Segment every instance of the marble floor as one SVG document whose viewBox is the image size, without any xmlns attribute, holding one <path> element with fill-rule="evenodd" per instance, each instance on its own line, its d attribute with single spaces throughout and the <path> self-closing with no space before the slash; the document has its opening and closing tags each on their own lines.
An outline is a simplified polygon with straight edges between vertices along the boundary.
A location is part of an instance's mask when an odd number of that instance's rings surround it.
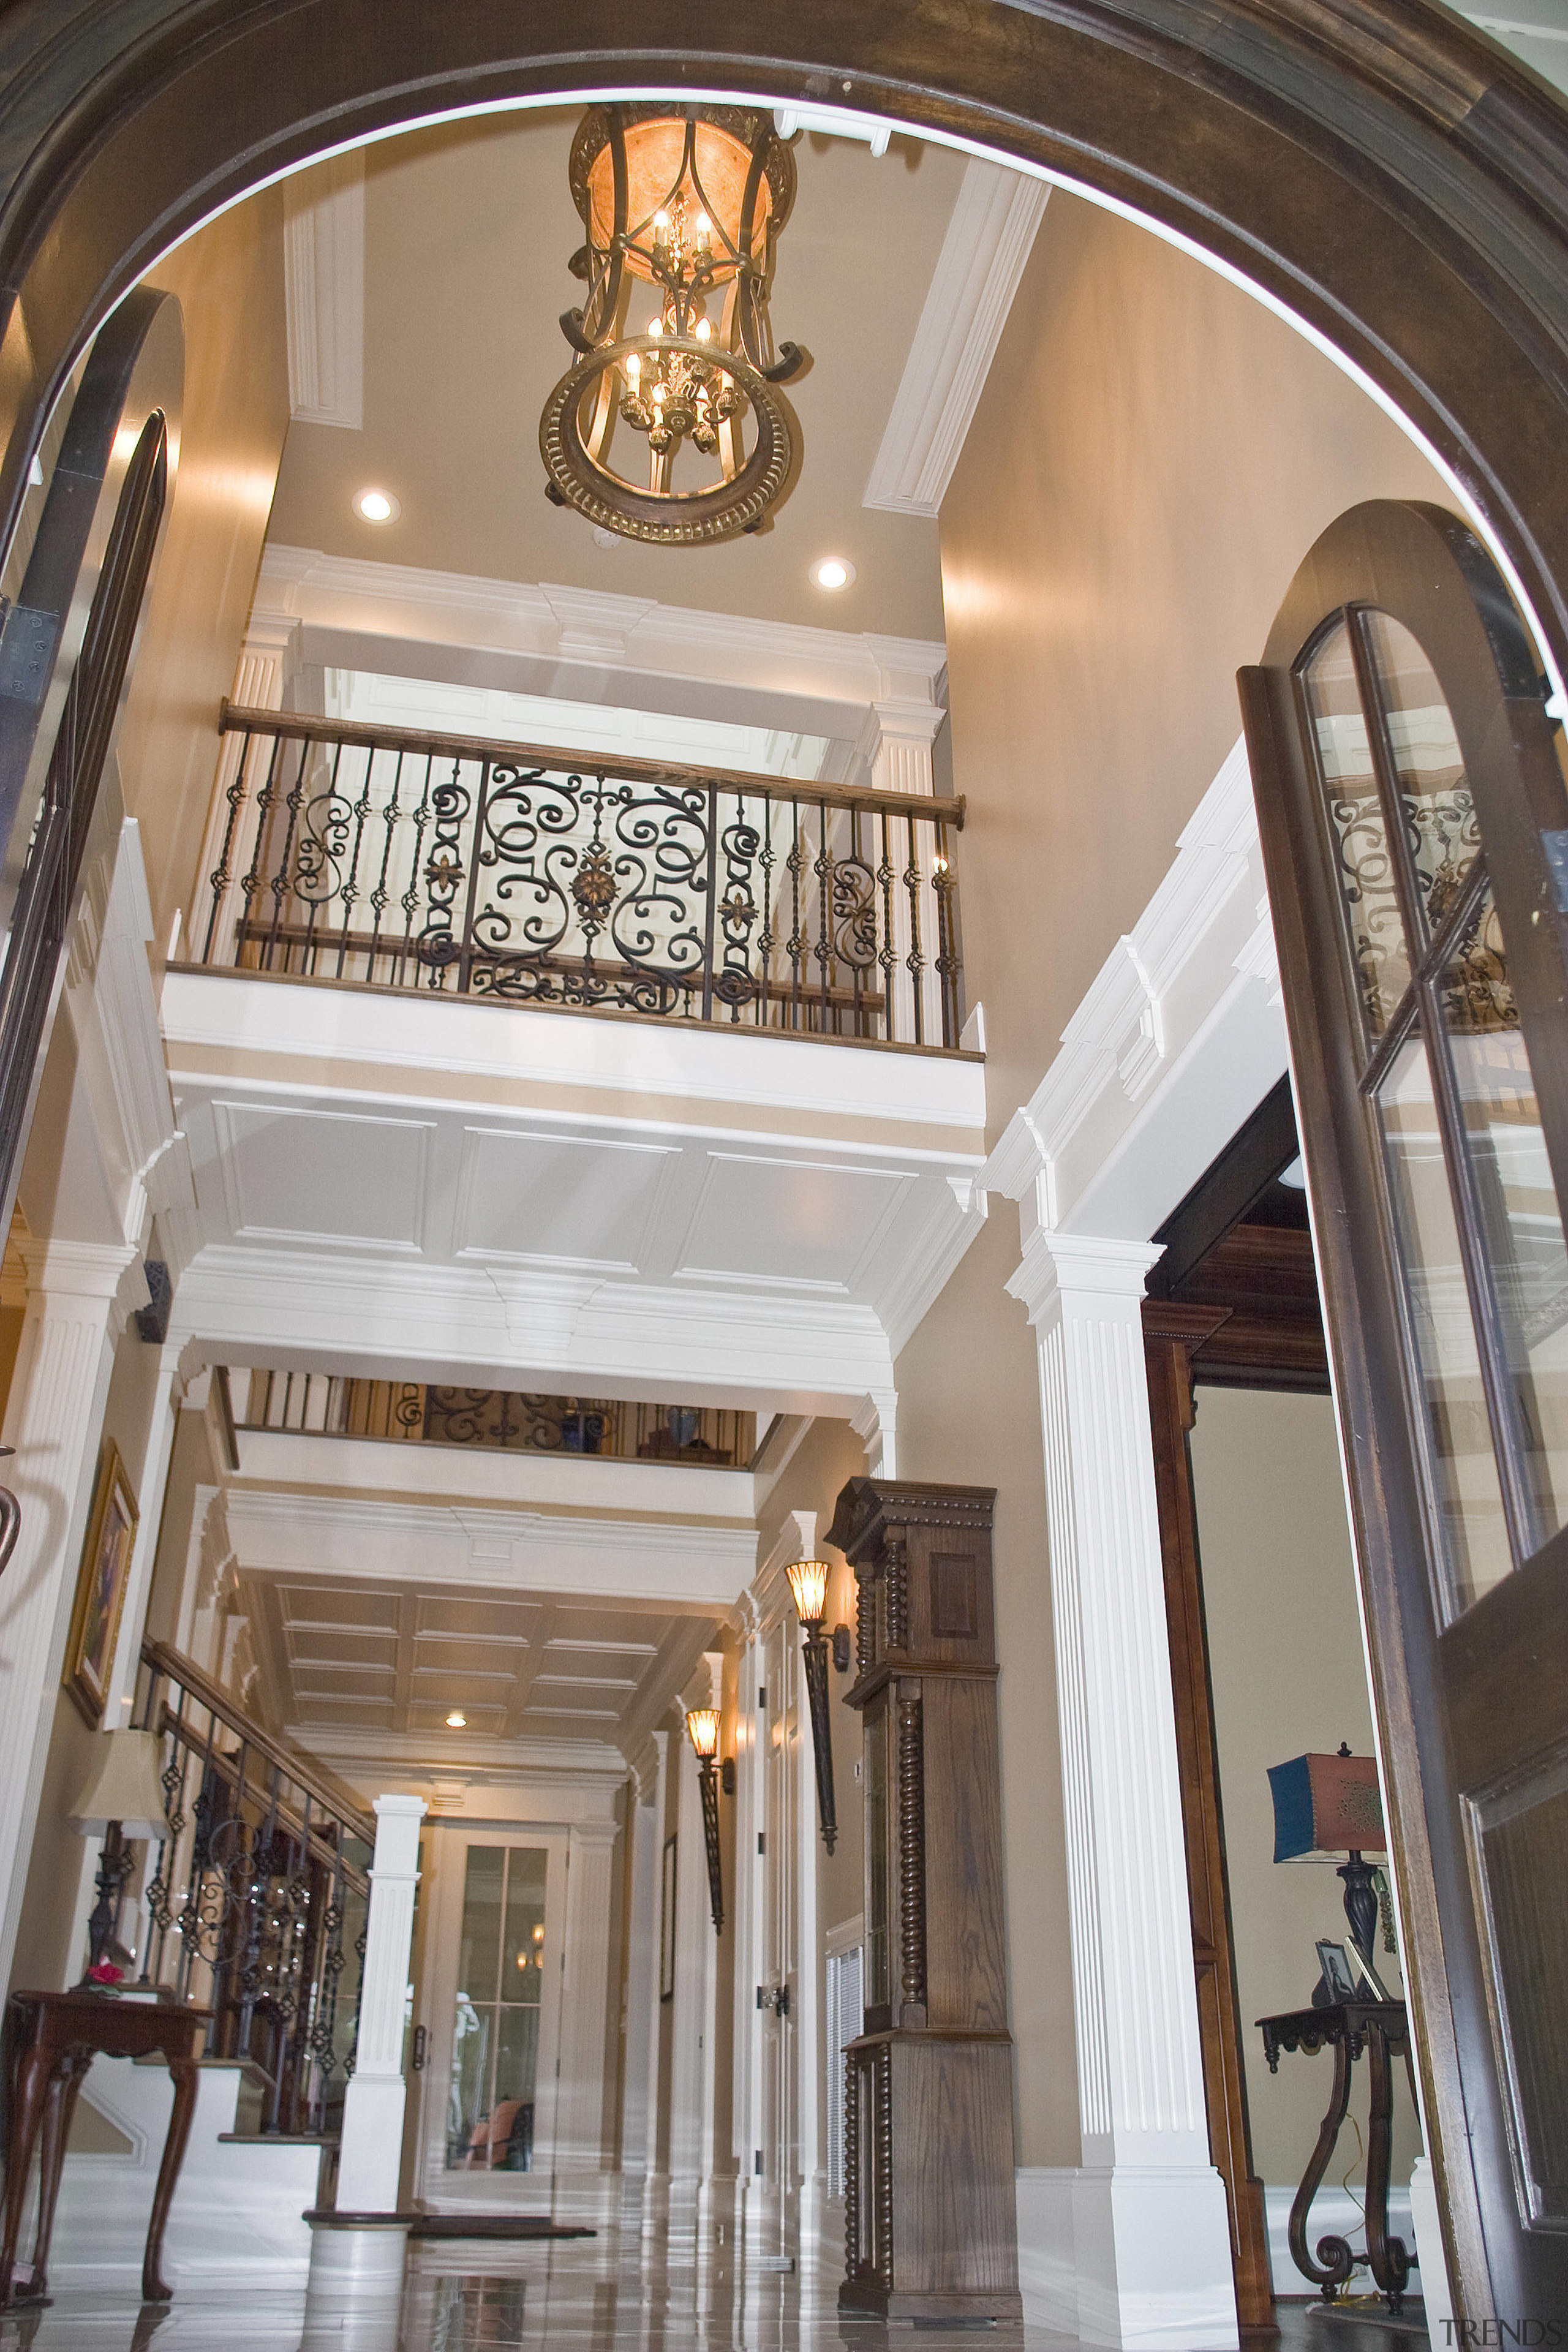
<svg viewBox="0 0 1568 2352">
<path fill-rule="evenodd" d="M 311 2307 L 303 2294 L 205 2291 L 179 2295 L 168 2306 L 142 2305 L 133 2293 L 63 2289 L 47 2307 L 0 2314 L 0 2352 L 795 2352 L 972 2351 L 982 2343 L 999 2352 L 1078 2352 L 1076 2340 L 1029 2326 L 894 2328 L 840 2320 L 836 2307 L 837 2276 L 736 2276 L 721 2263 L 701 2273 L 612 2232 L 595 2240 L 518 2246 L 432 2245 L 411 2250 L 400 2305 L 392 2309 Z M 1326 2352 L 1325 2336 L 1337 2352 L 1392 2352 L 1391 2339 L 1369 2330 L 1313 2326 L 1304 2305 L 1280 2305 L 1282 2337 L 1257 2337 L 1257 2352 Z"/>
</svg>

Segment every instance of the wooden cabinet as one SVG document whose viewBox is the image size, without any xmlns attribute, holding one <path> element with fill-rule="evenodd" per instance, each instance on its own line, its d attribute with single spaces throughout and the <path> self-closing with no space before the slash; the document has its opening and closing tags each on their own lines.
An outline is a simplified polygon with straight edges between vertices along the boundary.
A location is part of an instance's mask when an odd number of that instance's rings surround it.
<svg viewBox="0 0 1568 2352">
<path fill-rule="evenodd" d="M 841 1493 L 828 1539 L 847 1555 L 858 1580 L 858 1674 L 847 1701 L 863 1716 L 866 1875 L 865 2030 L 847 2053 L 847 2272 L 839 2308 L 899 2319 L 1018 2317 L 1011 2045 L 1007 2019 L 990 1489 L 855 1479 Z"/>
</svg>

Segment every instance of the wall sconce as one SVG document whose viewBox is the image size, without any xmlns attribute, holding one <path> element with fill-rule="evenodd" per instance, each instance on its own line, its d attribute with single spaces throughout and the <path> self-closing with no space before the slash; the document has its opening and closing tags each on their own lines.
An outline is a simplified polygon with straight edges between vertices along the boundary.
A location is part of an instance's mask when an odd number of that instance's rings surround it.
<svg viewBox="0 0 1568 2352">
<path fill-rule="evenodd" d="M 850 1670 L 852 1652 L 852 1639 L 849 1625 L 841 1623 L 834 1629 L 831 1641 L 833 1663 L 836 1671 L 842 1675 Z"/>
<path fill-rule="evenodd" d="M 716 1934 L 722 1931 L 723 1911 L 718 1803 L 719 1776 L 715 1762 L 720 1737 L 720 1710 L 710 1707 L 687 1710 L 685 1720 L 688 1734 L 698 1760 L 712 1919 Z"/>
<path fill-rule="evenodd" d="M 837 1828 L 826 1675 L 828 1645 L 821 1632 L 830 1568 L 823 1561 L 801 1561 L 791 1566 L 786 1572 L 804 1635 L 803 1650 L 811 1717 L 820 1823 L 827 1853 L 835 1852 Z"/>
</svg>

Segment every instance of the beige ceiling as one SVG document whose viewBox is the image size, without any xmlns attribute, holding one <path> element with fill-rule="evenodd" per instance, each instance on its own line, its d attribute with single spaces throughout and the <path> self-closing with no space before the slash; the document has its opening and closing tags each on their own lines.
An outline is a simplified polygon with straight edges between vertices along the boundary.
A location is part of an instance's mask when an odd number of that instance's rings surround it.
<svg viewBox="0 0 1568 2352">
<path fill-rule="evenodd" d="M 709 1619 L 624 1604 L 593 1604 L 531 1592 L 515 1597 L 397 1584 L 250 1575 L 242 1581 L 273 1721 L 306 1739 L 335 1732 L 425 1736 L 461 1755 L 474 1740 L 588 1739 L 616 1744 L 660 1715 L 711 1631 Z M 445 1718 L 455 1708 L 468 1717 L 462 1735 L 448 1730 Z"/>
<path fill-rule="evenodd" d="M 557 583 L 764 618 L 931 639 L 943 635 L 937 524 L 864 509 L 861 502 L 963 173 L 962 156 L 900 137 L 880 160 L 855 143 L 809 133 L 797 144 L 798 202 L 779 245 L 773 308 L 775 338 L 799 342 L 813 362 L 787 391 L 805 438 L 800 475 L 770 530 L 710 549 L 598 548 L 584 519 L 547 503 L 537 443 L 539 412 L 571 356 L 556 320 L 581 295 L 565 265 L 583 236 L 565 178 L 576 109 L 498 117 L 410 133 L 367 151 L 363 430 L 296 423 L 289 436 L 270 528 L 271 541 L 342 555 L 503 579 Z M 371 482 L 395 491 L 404 509 L 395 524 L 373 528 L 351 511 L 352 494 Z M 807 566 L 827 551 L 848 555 L 859 575 L 848 591 L 830 597 L 810 585 Z"/>
</svg>

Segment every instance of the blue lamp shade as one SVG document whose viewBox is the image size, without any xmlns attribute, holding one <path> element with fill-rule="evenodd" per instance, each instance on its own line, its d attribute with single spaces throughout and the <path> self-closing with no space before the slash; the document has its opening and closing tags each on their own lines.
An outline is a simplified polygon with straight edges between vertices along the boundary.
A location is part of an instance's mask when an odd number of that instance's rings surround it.
<svg viewBox="0 0 1568 2352">
<path fill-rule="evenodd" d="M 1274 1862 L 1335 1862 L 1350 1853 L 1386 1854 L 1387 1846 L 1374 1758 L 1331 1754 L 1304 1754 L 1268 1769 L 1275 1820 Z"/>
</svg>

